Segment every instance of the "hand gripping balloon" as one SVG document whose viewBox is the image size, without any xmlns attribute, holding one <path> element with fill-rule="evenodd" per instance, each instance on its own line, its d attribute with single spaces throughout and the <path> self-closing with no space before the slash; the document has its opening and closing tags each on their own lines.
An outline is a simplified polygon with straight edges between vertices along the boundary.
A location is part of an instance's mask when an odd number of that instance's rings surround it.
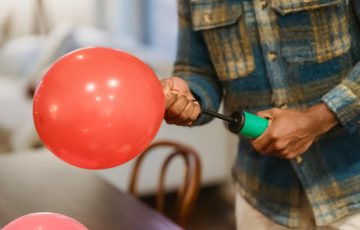
<svg viewBox="0 0 360 230">
<path fill-rule="evenodd" d="M 5 226 L 2 230 L 60 230 L 87 230 L 89 229 L 77 221 L 69 217 L 60 214 L 54 213 L 44 212 L 42 213 L 34 213 L 23 216 L 16 219 Z"/>
<path fill-rule="evenodd" d="M 156 134 L 164 117 L 165 107 L 165 101 L 161 85 L 151 68 L 140 60 L 129 54 L 121 51 L 108 48 L 96 47 L 98 48 L 86 48 L 74 51 L 58 59 L 49 69 L 38 86 L 34 96 L 33 109 L 33 116 L 36 129 L 44 145 L 57 156 L 68 163 L 79 167 L 91 169 L 103 169 L 120 165 L 134 158 L 145 150 L 151 142 Z"/>
</svg>

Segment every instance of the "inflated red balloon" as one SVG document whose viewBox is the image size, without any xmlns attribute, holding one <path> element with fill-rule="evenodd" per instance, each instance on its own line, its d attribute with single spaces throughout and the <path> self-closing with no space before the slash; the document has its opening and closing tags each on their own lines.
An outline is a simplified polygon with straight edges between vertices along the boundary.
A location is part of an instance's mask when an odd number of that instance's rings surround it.
<svg viewBox="0 0 360 230">
<path fill-rule="evenodd" d="M 54 213 L 45 212 L 41 213 L 34 213 L 23 216 L 18 218 L 11 222 L 2 229 L 4 230 L 61 230 L 89 230 L 86 227 L 77 221 L 69 217 L 60 214 Z"/>
<path fill-rule="evenodd" d="M 154 138 L 164 117 L 165 101 L 161 85 L 151 68 L 140 60 L 129 54 L 121 51 L 108 48 L 99 47 L 81 49 L 68 54 L 56 61 L 50 68 L 39 85 L 35 93 L 33 107 L 33 114 L 36 129 L 42 141 L 47 148 L 61 159 L 75 166 L 91 169 L 102 169 L 117 166 L 132 159 L 144 151 Z"/>
</svg>

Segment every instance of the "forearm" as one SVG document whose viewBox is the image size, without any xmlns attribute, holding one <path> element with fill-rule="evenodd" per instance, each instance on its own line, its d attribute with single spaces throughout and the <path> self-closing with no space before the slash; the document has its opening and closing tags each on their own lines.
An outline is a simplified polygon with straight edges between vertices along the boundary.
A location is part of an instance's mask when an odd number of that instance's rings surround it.
<svg viewBox="0 0 360 230">
<path fill-rule="evenodd" d="M 191 91 L 197 98 L 201 106 L 213 110 L 218 110 L 222 96 L 222 88 L 216 76 L 216 72 L 208 53 L 207 47 L 201 32 L 197 32 L 192 29 L 191 22 L 191 16 L 189 0 L 180 0 L 178 3 L 179 25 L 178 42 L 178 49 L 176 59 L 174 66 L 173 76 L 179 77 L 185 80 L 188 84 Z M 202 124 L 210 121 L 210 117 L 202 117 L 194 124 Z"/>
<path fill-rule="evenodd" d="M 336 116 L 329 108 L 325 103 L 321 102 L 321 103 L 315 105 L 311 107 L 307 110 L 305 112 L 315 123 L 319 124 L 317 131 L 320 133 L 318 135 L 325 133 L 339 123 L 338 118 L 337 120 Z"/>
</svg>

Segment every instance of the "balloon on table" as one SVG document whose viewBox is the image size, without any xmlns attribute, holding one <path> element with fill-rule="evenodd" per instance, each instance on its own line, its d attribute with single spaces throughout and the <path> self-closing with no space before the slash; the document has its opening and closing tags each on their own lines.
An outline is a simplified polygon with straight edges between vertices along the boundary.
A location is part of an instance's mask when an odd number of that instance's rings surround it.
<svg viewBox="0 0 360 230">
<path fill-rule="evenodd" d="M 5 226 L 2 230 L 60 230 L 89 230 L 86 227 L 77 221 L 71 218 L 61 214 L 46 212 L 41 213 L 34 213 L 25 215 L 16 219 Z"/>
<path fill-rule="evenodd" d="M 120 165 L 136 157 L 148 147 L 159 129 L 165 113 L 165 100 L 160 82 L 150 67 L 132 55 L 118 50 L 101 47 L 79 49 L 60 58 L 49 68 L 35 92 L 33 106 L 33 116 L 36 129 L 44 145 L 59 158 L 75 166 L 90 169 L 103 169 Z"/>
</svg>

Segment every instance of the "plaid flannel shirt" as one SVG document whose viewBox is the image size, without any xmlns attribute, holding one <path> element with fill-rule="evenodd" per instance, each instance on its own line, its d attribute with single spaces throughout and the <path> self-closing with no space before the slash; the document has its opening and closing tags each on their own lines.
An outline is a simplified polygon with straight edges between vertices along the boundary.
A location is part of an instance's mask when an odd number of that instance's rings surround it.
<svg viewBox="0 0 360 230">
<path fill-rule="evenodd" d="M 310 203 L 318 225 L 324 225 L 349 215 L 360 212 L 360 137 L 355 133 L 360 117 L 360 0 L 178 0 L 179 25 L 178 52 L 173 74 L 185 79 L 203 107 L 217 111 L 222 100 L 227 113 L 240 109 L 253 112 L 274 107 L 286 107 L 302 110 L 324 101 L 336 115 L 341 124 L 319 138 L 304 155 L 302 163 L 258 154 L 247 139 L 240 138 L 238 156 L 233 168 L 233 175 L 241 193 L 250 204 L 277 223 L 290 227 L 299 227 L 299 211 L 302 204 L 302 198 L 305 194 Z M 202 115 L 195 124 L 204 124 L 212 119 Z"/>
</svg>

